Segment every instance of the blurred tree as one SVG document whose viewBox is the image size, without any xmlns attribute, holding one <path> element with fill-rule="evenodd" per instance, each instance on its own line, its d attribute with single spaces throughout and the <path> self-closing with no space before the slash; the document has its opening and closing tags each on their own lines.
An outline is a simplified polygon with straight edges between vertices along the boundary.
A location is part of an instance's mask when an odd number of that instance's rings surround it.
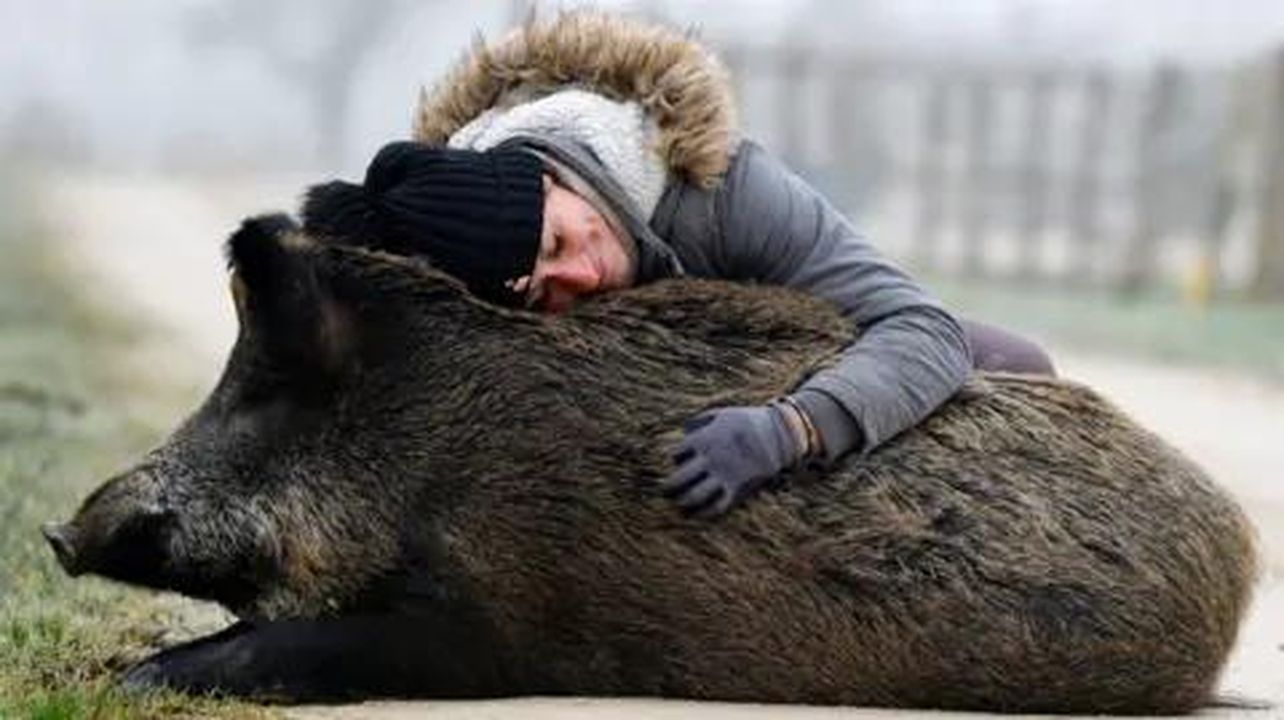
<svg viewBox="0 0 1284 720">
<path fill-rule="evenodd" d="M 92 161 L 93 155 L 88 136 L 81 124 L 69 108 L 50 99 L 36 96 L 27 98 L 18 105 L 0 131 L 0 158 L 8 170 L 15 166 L 25 167 L 54 165 L 59 166 L 86 165 Z"/>
<path fill-rule="evenodd" d="M 406 0 L 287 0 L 265 3 L 254 0 L 227 0 L 222 3 L 194 8 L 188 17 L 187 30 L 195 45 L 207 47 L 232 46 L 244 47 L 257 53 L 270 69 L 305 96 L 311 109 L 317 133 L 317 157 L 322 163 L 333 164 L 344 157 L 354 84 L 364 60 L 376 49 L 381 38 L 405 9 Z"/>
</svg>

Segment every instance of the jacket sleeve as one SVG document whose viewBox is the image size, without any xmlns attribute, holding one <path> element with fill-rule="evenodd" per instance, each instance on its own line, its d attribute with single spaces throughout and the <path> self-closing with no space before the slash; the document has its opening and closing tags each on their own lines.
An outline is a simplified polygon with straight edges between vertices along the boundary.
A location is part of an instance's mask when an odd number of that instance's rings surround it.
<svg viewBox="0 0 1284 720">
<path fill-rule="evenodd" d="M 743 141 L 715 201 L 722 270 L 731 278 L 778 284 L 806 291 L 834 302 L 862 333 L 833 367 L 813 375 L 792 394 L 816 425 L 830 461 L 854 449 L 864 454 L 923 419 L 959 389 L 972 368 L 970 350 L 959 322 L 902 270 L 883 257 L 819 193 L 757 145 Z"/>
</svg>

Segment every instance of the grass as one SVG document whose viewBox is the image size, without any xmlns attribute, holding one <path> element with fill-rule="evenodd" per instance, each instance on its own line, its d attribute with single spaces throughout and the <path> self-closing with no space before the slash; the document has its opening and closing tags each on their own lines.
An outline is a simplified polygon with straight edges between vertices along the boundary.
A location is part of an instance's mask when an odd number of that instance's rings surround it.
<svg viewBox="0 0 1284 720">
<path fill-rule="evenodd" d="M 1256 376 L 1277 383 L 1284 383 L 1284 302 L 1272 303 L 1227 297 L 1204 305 L 1184 302 L 1173 293 L 1159 291 L 1124 299 L 1105 292 L 1026 286 L 1010 283 L 989 284 L 930 278 L 927 284 L 953 308 L 967 316 L 1004 326 L 1065 348 L 1184 365 L 1210 367 Z"/>
<path fill-rule="evenodd" d="M 39 533 L 41 522 L 67 519 L 87 492 L 158 441 L 174 418 L 194 401 L 191 389 L 161 384 L 148 374 L 114 359 L 126 357 L 147 333 L 73 294 L 62 268 L 42 250 L 49 240 L 23 211 L 28 206 L 0 181 L 0 393 L 0 718 L 60 718 L 243 717 L 269 714 L 256 706 L 164 693 L 129 696 L 115 686 L 114 679 L 121 670 L 152 651 L 165 634 L 187 621 L 191 607 L 172 598 L 93 579 L 70 579 L 61 572 Z"/>
</svg>

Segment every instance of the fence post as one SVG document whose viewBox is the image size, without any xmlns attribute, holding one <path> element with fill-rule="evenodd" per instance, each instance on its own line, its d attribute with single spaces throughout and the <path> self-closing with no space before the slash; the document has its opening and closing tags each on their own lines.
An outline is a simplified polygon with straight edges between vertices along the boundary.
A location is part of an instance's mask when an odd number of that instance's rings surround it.
<svg viewBox="0 0 1284 720">
<path fill-rule="evenodd" d="M 747 99 L 747 85 L 746 80 L 751 70 L 749 62 L 751 54 L 747 48 L 738 44 L 720 46 L 717 54 L 726 71 L 731 83 L 736 109 L 741 119 L 748 114 Z"/>
<path fill-rule="evenodd" d="M 1047 224 L 1047 200 L 1050 171 L 1048 160 L 1051 96 L 1054 78 L 1050 71 L 1038 68 L 1028 76 L 1026 88 L 1026 122 L 1020 179 L 1020 191 L 1019 251 L 1017 265 L 1017 278 L 1030 281 L 1037 273 L 1038 250 Z"/>
<path fill-rule="evenodd" d="M 783 49 L 777 78 L 779 103 L 777 107 L 780 137 L 780 153 L 788 163 L 796 167 L 803 165 L 806 144 L 804 136 L 805 128 L 804 89 L 807 83 L 807 73 L 809 61 L 808 52 L 804 47 L 791 43 Z"/>
<path fill-rule="evenodd" d="M 1279 50 L 1273 59 L 1268 82 L 1269 109 L 1263 129 L 1264 175 L 1262 186 L 1262 196 L 1256 253 L 1255 271 L 1250 288 L 1251 295 L 1261 298 L 1284 298 L 1284 50 Z"/>
<path fill-rule="evenodd" d="M 1090 285 L 1092 280 L 1095 251 L 1103 245 L 1097 235 L 1101 232 L 1100 213 L 1100 193 L 1106 121 L 1111 105 L 1112 86 L 1111 78 L 1099 68 L 1090 70 L 1084 77 L 1080 107 L 1080 144 L 1072 183 L 1069 211 L 1074 264 L 1064 280 Z"/>
<path fill-rule="evenodd" d="M 862 57 L 846 57 L 834 60 L 827 77 L 829 82 L 826 107 L 829 117 L 827 125 L 829 151 L 834 168 L 831 177 L 848 195 L 844 203 L 851 207 L 867 205 L 870 198 L 856 195 L 857 192 L 868 192 L 870 168 L 861 164 L 870 162 L 869 152 L 862 152 L 872 141 L 861 134 L 877 128 L 868 118 L 872 112 L 870 88 L 876 68 Z"/>
<path fill-rule="evenodd" d="M 935 245 L 939 239 L 944 214 L 945 166 L 943 159 L 946 150 L 949 91 L 949 81 L 940 73 L 927 78 L 919 156 L 917 165 L 918 173 L 919 199 L 918 215 L 913 254 L 914 264 L 924 268 L 932 268 L 937 260 Z"/>
<path fill-rule="evenodd" d="M 969 113 L 966 151 L 967 155 L 966 177 L 962 189 L 962 270 L 967 276 L 981 276 L 984 272 L 984 251 L 993 186 L 991 179 L 991 147 L 993 108 L 993 92 L 991 74 L 981 69 L 970 78 L 967 85 L 967 94 Z"/>
<path fill-rule="evenodd" d="M 1216 158 L 1214 162 L 1211 193 L 1201 227 L 1203 238 L 1194 272 L 1183 278 L 1183 290 L 1188 299 L 1204 303 L 1221 292 L 1224 281 L 1222 269 L 1223 254 L 1229 242 L 1235 218 L 1254 205 L 1255 198 L 1245 198 L 1254 191 L 1248 191 L 1247 167 L 1263 167 L 1255 163 L 1245 164 L 1249 156 L 1265 161 L 1256 131 L 1260 129 L 1262 110 L 1271 104 L 1269 97 L 1264 98 L 1262 91 L 1266 76 L 1259 72 L 1264 68 L 1252 66 L 1229 71 L 1227 75 L 1227 98 L 1221 114 L 1216 136 Z"/>
<path fill-rule="evenodd" d="M 1167 183 L 1162 168 L 1163 141 L 1166 139 L 1172 124 L 1181 72 L 1174 66 L 1165 64 L 1157 68 L 1153 77 L 1139 128 L 1135 192 L 1136 214 L 1135 230 L 1124 254 L 1122 272 L 1118 282 L 1118 290 L 1125 295 L 1135 295 L 1152 281 L 1158 240 L 1163 224 L 1159 215 Z"/>
</svg>

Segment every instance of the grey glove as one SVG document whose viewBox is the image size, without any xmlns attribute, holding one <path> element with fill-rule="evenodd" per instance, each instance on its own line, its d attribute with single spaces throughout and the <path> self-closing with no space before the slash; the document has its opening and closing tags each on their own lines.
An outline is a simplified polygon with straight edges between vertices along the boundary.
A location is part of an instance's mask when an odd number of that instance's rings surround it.
<svg viewBox="0 0 1284 720">
<path fill-rule="evenodd" d="M 775 404 L 763 406 L 719 408 L 699 415 L 684 424 L 685 435 L 673 457 L 676 468 L 661 484 L 664 494 L 674 499 L 686 511 L 703 515 L 720 515 L 787 469 L 799 463 L 804 452 L 784 417 L 785 409 Z"/>
</svg>

